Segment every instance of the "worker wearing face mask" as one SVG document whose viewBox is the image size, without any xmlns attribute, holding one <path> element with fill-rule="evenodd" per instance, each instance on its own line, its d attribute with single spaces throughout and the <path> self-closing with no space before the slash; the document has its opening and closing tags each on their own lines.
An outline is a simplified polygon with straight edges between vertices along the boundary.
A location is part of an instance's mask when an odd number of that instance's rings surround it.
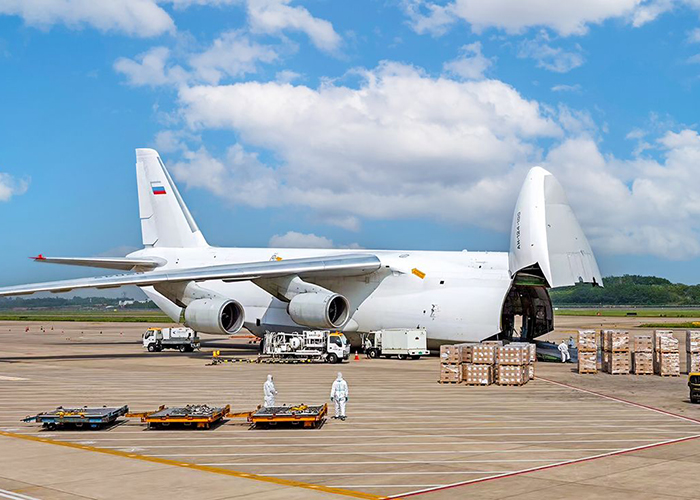
<svg viewBox="0 0 700 500">
<path fill-rule="evenodd" d="M 278 393 L 274 385 L 273 378 L 272 374 L 268 374 L 267 379 L 263 386 L 264 400 L 264 407 L 271 407 L 275 406 L 275 397 Z"/>
</svg>

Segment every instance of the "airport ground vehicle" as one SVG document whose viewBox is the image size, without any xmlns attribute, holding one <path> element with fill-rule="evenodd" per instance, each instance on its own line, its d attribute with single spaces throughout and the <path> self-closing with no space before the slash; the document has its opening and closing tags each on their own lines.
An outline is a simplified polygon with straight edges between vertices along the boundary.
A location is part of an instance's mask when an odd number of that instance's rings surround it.
<svg viewBox="0 0 700 500">
<path fill-rule="evenodd" d="M 345 335 L 339 332 L 332 332 L 325 330 L 307 330 L 300 332 L 266 332 L 261 347 L 261 352 L 274 358 L 285 358 L 306 359 L 336 363 L 349 359 L 350 345 Z"/>
<path fill-rule="evenodd" d="M 427 335 L 425 329 L 384 329 L 371 332 L 362 336 L 362 344 L 368 357 L 372 358 L 397 356 L 400 359 L 405 359 L 409 357 L 413 359 L 418 359 L 422 356 L 431 354 L 427 347 Z"/>
<path fill-rule="evenodd" d="M 700 403 L 700 373 L 694 372 L 688 374 L 688 384 L 690 393 L 689 395 L 691 403 Z"/>
<path fill-rule="evenodd" d="M 189 328 L 182 327 L 178 328 L 149 328 L 143 336 L 143 347 L 150 352 L 158 352 L 164 349 L 177 349 L 181 352 L 191 352 L 200 347 L 200 341 L 195 331 Z"/>
</svg>

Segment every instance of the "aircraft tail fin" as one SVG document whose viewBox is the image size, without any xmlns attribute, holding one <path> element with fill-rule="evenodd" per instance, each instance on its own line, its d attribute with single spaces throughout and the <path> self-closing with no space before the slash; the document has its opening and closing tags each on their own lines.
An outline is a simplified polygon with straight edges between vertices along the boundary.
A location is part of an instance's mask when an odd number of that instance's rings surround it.
<svg viewBox="0 0 700 500">
<path fill-rule="evenodd" d="M 602 286 L 602 280 L 598 266 L 588 241 L 567 201 L 563 188 L 551 173 L 540 167 L 534 167 L 529 171 L 522 187 L 515 207 L 511 237 L 509 257 L 509 269 L 512 277 L 519 273 L 543 277 L 550 287 L 568 286 L 581 282 L 597 284 Z"/>
<path fill-rule="evenodd" d="M 136 149 L 136 164 L 139 206 L 143 244 L 147 247 L 205 247 L 207 243 L 179 193 L 157 151 L 150 148 Z"/>
</svg>

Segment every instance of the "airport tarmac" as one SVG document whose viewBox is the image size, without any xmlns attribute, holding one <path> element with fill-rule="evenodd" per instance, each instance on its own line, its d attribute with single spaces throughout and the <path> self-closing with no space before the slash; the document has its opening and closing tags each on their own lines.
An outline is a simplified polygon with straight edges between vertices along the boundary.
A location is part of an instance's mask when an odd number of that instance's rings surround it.
<svg viewBox="0 0 700 500">
<path fill-rule="evenodd" d="M 231 350 L 231 344 L 247 347 L 245 340 L 215 340 L 205 343 L 202 352 L 187 354 L 171 351 L 148 353 L 140 347 L 140 338 L 147 325 L 132 324 L 0 322 L 0 498 L 29 499 L 200 498 L 204 499 L 263 498 L 374 498 L 396 497 L 521 499 L 596 498 L 645 499 L 700 498 L 696 477 L 700 477 L 700 407 L 689 404 L 685 377 L 578 375 L 573 364 L 541 363 L 536 367 L 537 379 L 522 387 L 473 387 L 437 384 L 439 358 L 418 360 L 352 360 L 342 365 L 281 365 L 233 364 L 207 366 L 213 345 L 225 355 L 252 356 L 252 349 Z M 331 383 L 340 369 L 351 387 L 346 422 L 330 420 L 321 429 L 250 430 L 244 421 L 232 419 L 212 430 L 148 430 L 136 418 L 102 431 L 43 431 L 39 425 L 20 423 L 22 417 L 62 405 L 128 405 L 133 412 L 189 403 L 232 404 L 233 411 L 249 410 L 261 403 L 264 377 L 272 372 L 279 394 L 277 402 L 318 404 L 328 401 Z M 585 327 L 590 318 L 565 317 L 551 337 L 564 337 L 578 323 Z M 594 318 L 599 322 L 621 318 Z"/>
</svg>

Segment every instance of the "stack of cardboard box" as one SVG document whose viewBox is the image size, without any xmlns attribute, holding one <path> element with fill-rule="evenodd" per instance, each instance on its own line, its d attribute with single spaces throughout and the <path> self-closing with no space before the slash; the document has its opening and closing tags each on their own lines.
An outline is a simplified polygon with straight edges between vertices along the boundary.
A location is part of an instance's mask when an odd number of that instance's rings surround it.
<svg viewBox="0 0 700 500">
<path fill-rule="evenodd" d="M 583 374 L 593 374 L 597 373 L 597 333 L 593 330 L 579 330 L 578 335 L 578 373 Z"/>
<path fill-rule="evenodd" d="M 686 347 L 687 373 L 695 373 L 700 372 L 700 330 L 688 330 L 686 333 Z"/>
<path fill-rule="evenodd" d="M 674 336 L 672 331 L 668 330 L 655 330 L 653 338 L 654 344 L 654 372 L 659 375 L 664 376 L 679 376 L 680 372 L 679 342 Z"/>
<path fill-rule="evenodd" d="M 463 360 L 462 370 L 464 382 L 468 385 L 491 385 L 494 381 L 494 365 L 496 353 L 498 345 L 493 343 L 482 343 L 480 344 L 469 344 L 466 348 Z"/>
<path fill-rule="evenodd" d="M 503 346 L 499 346 L 496 357 L 496 383 L 499 385 L 523 385 L 527 383 L 529 379 L 529 371 L 528 367 L 530 360 L 530 351 L 529 346 L 521 344 L 511 344 Z"/>
<path fill-rule="evenodd" d="M 630 374 L 630 364 L 629 333 L 625 331 L 615 330 L 602 330 L 603 344 L 603 352 L 602 365 L 603 371 L 613 374 Z"/>
<path fill-rule="evenodd" d="M 653 368 L 653 341 L 651 335 L 638 335 L 633 338 L 632 372 L 636 375 L 650 375 L 654 373 Z"/>
<path fill-rule="evenodd" d="M 462 382 L 462 347 L 459 345 L 442 345 L 440 349 L 441 367 L 439 383 L 458 383 Z"/>
</svg>

